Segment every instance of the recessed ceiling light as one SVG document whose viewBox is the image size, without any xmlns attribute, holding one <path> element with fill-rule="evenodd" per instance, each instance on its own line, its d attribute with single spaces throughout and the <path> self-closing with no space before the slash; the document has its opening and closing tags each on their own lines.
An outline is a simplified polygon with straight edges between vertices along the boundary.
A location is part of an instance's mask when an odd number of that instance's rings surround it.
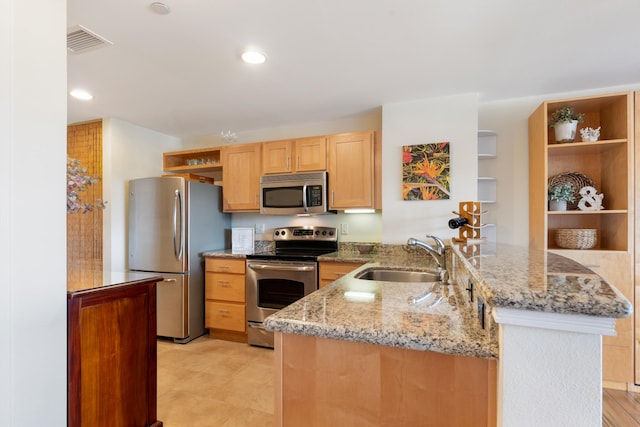
<svg viewBox="0 0 640 427">
<path fill-rule="evenodd" d="M 80 89 L 75 89 L 71 91 L 70 90 L 70 95 L 75 98 L 77 99 L 84 100 L 91 100 L 93 97 L 90 93 L 84 90 Z"/>
<path fill-rule="evenodd" d="M 261 64 L 265 62 L 267 58 L 265 54 L 261 52 L 253 50 L 246 50 L 248 51 L 243 52 L 241 56 L 243 61 L 250 64 Z"/>
<path fill-rule="evenodd" d="M 164 15 L 168 15 L 171 11 L 169 7 L 163 3 L 159 2 L 155 2 L 150 4 L 150 6 L 151 10 L 152 10 L 158 14 Z"/>
</svg>

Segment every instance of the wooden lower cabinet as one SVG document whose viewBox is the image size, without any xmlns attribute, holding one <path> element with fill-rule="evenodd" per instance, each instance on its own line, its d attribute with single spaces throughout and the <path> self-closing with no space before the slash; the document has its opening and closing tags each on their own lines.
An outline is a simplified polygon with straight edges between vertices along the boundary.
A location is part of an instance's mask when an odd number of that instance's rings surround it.
<svg viewBox="0 0 640 427">
<path fill-rule="evenodd" d="M 496 426 L 496 413 L 497 362 L 493 360 L 420 351 L 277 332 L 275 336 L 275 403 L 274 426 L 439 426 L 478 426 Z"/>
<path fill-rule="evenodd" d="M 321 288 L 349 273 L 365 263 L 338 262 L 322 261 L 319 264 L 319 287 Z"/>
<path fill-rule="evenodd" d="M 205 261 L 205 325 L 209 330 L 210 336 L 220 339 L 242 342 L 247 342 L 245 266 L 245 259 L 240 259 L 207 257 Z"/>
<path fill-rule="evenodd" d="M 603 336 L 603 382 L 606 387 L 620 389 L 627 389 L 634 381 L 634 320 L 633 316 L 621 319 L 616 319 L 616 336 Z M 633 296 L 634 290 L 632 254 L 627 252 L 587 250 L 558 250 L 553 252 L 574 260 L 589 268 L 619 290 L 630 301 L 634 301 Z"/>
<path fill-rule="evenodd" d="M 68 426 L 102 427 L 125 426 L 139 427 L 148 426 L 161 427 L 162 423 L 156 420 L 157 390 L 156 299 L 155 281 L 146 281 L 133 284 L 100 288 L 68 294 Z"/>
</svg>

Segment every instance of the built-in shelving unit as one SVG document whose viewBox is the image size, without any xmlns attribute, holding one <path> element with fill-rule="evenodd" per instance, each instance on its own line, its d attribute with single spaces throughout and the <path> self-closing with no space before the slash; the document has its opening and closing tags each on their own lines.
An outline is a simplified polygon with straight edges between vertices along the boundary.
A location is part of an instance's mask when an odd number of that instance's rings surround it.
<svg viewBox="0 0 640 427">
<path fill-rule="evenodd" d="M 493 159 L 497 157 L 497 136 L 496 132 L 489 130 L 479 130 L 477 133 L 478 167 L 479 173 L 481 173 L 483 160 Z M 478 176 L 477 181 L 477 199 L 483 204 L 492 204 L 497 202 L 497 181 L 495 177 L 489 176 Z M 495 224 L 487 224 L 486 230 L 482 232 L 489 242 L 496 242 L 496 229 Z"/>
<path fill-rule="evenodd" d="M 220 172 L 222 168 L 222 148 L 217 147 L 208 148 L 170 152 L 163 153 L 163 169 L 165 172 L 180 173 L 190 173 L 204 175 L 216 172 Z"/>
<path fill-rule="evenodd" d="M 634 226 L 634 183 L 633 179 L 634 139 L 633 129 L 634 119 L 634 106 L 633 93 L 628 92 L 543 102 L 529 117 L 529 225 L 530 247 L 552 251 L 581 263 L 611 283 L 630 300 L 634 300 L 633 274 Z M 616 321 L 617 336 L 603 337 L 603 382 L 606 387 L 625 389 L 634 383 L 634 358 L 633 317 Z M 591 211 L 587 210 L 549 211 L 547 191 L 549 179 L 563 173 L 577 173 L 586 176 L 593 184 L 598 194 L 604 194 L 603 205 L 605 209 Z M 548 124 L 549 115 L 562 107 L 570 107 L 577 113 L 584 114 L 584 121 L 578 125 L 577 141 L 569 143 L 556 143 L 554 131 Z M 560 249 L 555 241 L 556 229 L 596 229 L 597 242 L 592 249 Z M 600 128 L 600 140 L 593 142 L 580 142 L 580 129 L 585 127 Z"/>
<path fill-rule="evenodd" d="M 629 235 L 631 217 L 628 212 L 631 205 L 631 145 L 629 141 L 631 130 L 629 117 L 631 97 L 627 93 L 545 102 L 530 117 L 530 235 L 535 246 L 547 249 L 556 249 L 554 235 L 557 228 L 596 228 L 598 236 L 595 250 L 627 251 L 631 242 Z M 547 183 L 550 178 L 566 172 L 576 172 L 591 178 L 598 193 L 604 194 L 603 209 L 595 211 L 572 210 L 560 212 L 547 210 Z M 578 127 L 601 128 L 601 140 L 593 142 L 556 143 L 553 128 L 548 127 L 548 116 L 554 111 L 564 107 L 571 107 L 578 113 L 584 114 L 584 120 Z"/>
</svg>

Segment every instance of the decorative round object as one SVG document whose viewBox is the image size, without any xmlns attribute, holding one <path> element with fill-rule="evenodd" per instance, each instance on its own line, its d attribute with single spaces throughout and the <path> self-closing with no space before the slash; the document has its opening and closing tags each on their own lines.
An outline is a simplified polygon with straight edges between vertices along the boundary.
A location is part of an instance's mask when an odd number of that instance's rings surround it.
<svg viewBox="0 0 640 427">
<path fill-rule="evenodd" d="M 591 249 L 597 244 L 597 229 L 557 229 L 555 233 L 555 240 L 558 247 L 566 249 Z"/>
<path fill-rule="evenodd" d="M 360 244 L 356 246 L 360 254 L 367 254 L 371 253 L 373 249 L 373 245 L 371 244 Z"/>
<path fill-rule="evenodd" d="M 583 174 L 578 172 L 565 172 L 550 178 L 548 184 L 551 187 L 569 182 L 574 186 L 574 202 L 567 202 L 567 210 L 577 210 L 578 204 L 582 197 L 579 192 L 583 187 L 587 186 L 594 187 L 594 182 L 590 178 Z"/>
</svg>

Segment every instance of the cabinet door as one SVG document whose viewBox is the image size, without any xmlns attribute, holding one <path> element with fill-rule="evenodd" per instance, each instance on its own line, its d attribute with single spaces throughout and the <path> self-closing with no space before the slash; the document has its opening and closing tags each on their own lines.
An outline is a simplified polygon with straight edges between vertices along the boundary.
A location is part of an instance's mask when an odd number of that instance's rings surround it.
<svg viewBox="0 0 640 427">
<path fill-rule="evenodd" d="M 284 140 L 282 141 L 272 141 L 263 143 L 262 148 L 262 170 L 263 174 L 268 174 L 287 173 L 293 171 L 292 162 L 292 153 L 293 141 L 289 140 Z"/>
<path fill-rule="evenodd" d="M 71 295 L 68 304 L 68 426 L 144 426 L 159 425 L 156 420 L 156 399 L 157 393 L 156 370 L 157 365 L 156 330 L 156 301 L 155 286 L 151 281 L 138 284 L 112 287 Z"/>
<path fill-rule="evenodd" d="M 322 171 L 326 170 L 326 137 L 322 136 L 295 140 L 295 169 L 297 172 L 318 171 Z"/>
<path fill-rule="evenodd" d="M 223 210 L 226 212 L 234 212 L 238 211 L 251 212 L 255 212 L 259 211 L 259 195 L 260 163 L 261 143 L 253 143 L 251 144 L 242 144 L 224 147 L 223 158 Z"/>
<path fill-rule="evenodd" d="M 356 132 L 350 133 L 333 135 L 329 137 L 328 162 L 329 188 L 329 204 L 331 209 L 360 208 L 375 208 L 374 191 L 374 132 Z"/>
</svg>

